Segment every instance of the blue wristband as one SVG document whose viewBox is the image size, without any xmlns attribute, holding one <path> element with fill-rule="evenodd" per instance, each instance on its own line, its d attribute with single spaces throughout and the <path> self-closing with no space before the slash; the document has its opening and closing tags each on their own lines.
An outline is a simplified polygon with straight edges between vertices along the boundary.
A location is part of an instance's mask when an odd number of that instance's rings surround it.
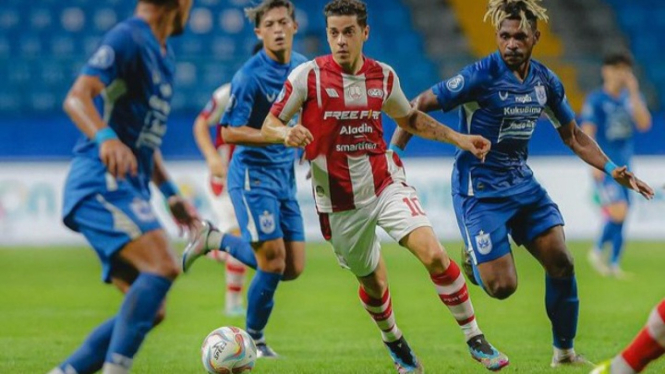
<svg viewBox="0 0 665 374">
<path fill-rule="evenodd" d="M 178 188 L 175 183 L 169 180 L 162 183 L 158 186 L 158 188 L 162 194 L 165 199 L 167 199 L 173 196 L 179 195 L 179 191 Z"/>
<path fill-rule="evenodd" d="M 108 140 L 114 139 L 118 139 L 117 135 L 113 129 L 109 127 L 105 127 L 105 128 L 98 130 L 95 134 L 94 139 L 97 144 L 100 145 L 104 142 Z"/>
<path fill-rule="evenodd" d="M 607 161 L 607 162 L 604 166 L 604 170 L 608 175 L 612 176 L 612 172 L 619 167 L 611 161 Z"/>
<path fill-rule="evenodd" d="M 404 152 L 404 150 L 400 149 L 397 145 L 393 144 L 390 144 L 389 149 L 390 150 L 397 154 L 400 157 L 398 158 L 403 158 Z"/>
</svg>

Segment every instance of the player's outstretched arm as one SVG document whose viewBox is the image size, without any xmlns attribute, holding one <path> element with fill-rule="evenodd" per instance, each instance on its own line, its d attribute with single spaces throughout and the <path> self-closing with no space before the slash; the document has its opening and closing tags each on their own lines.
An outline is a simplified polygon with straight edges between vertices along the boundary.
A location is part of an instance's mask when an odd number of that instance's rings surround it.
<svg viewBox="0 0 665 374">
<path fill-rule="evenodd" d="M 483 160 L 491 147 L 491 142 L 481 136 L 475 135 L 466 135 L 457 132 L 445 125 L 440 123 L 426 113 L 416 109 L 412 109 L 407 116 L 400 118 L 394 118 L 400 128 L 409 133 L 415 135 L 428 139 L 452 144 L 464 150 L 471 152 L 477 157 Z"/>
<path fill-rule="evenodd" d="M 416 109 L 426 113 L 436 110 L 441 109 L 437 99 L 432 90 L 430 89 L 419 95 L 411 101 L 411 106 Z M 397 147 L 401 150 L 405 150 L 406 146 L 413 135 L 400 127 L 397 127 L 391 139 L 391 144 Z"/>
<path fill-rule="evenodd" d="M 222 136 L 225 143 L 230 144 L 257 146 L 264 146 L 272 144 L 266 141 L 262 135 L 260 130 L 247 126 L 231 127 L 233 126 L 226 126 L 222 128 Z"/>
<path fill-rule="evenodd" d="M 128 174 L 135 176 L 139 170 L 136 158 L 130 149 L 118 139 L 117 135 L 103 120 L 96 108 L 93 101 L 106 87 L 102 81 L 96 76 L 81 75 L 77 79 L 66 96 L 63 105 L 63 109 L 82 132 L 91 139 L 98 143 L 100 150 L 100 158 L 114 177 L 122 179 Z"/>
<path fill-rule="evenodd" d="M 627 170 L 627 166 L 618 167 L 607 157 L 594 140 L 582 131 L 577 125 L 576 121 L 572 120 L 569 124 L 560 126 L 558 130 L 560 136 L 563 141 L 577 156 L 590 165 L 611 175 L 617 182 L 626 187 L 635 190 L 647 199 L 653 198 L 654 192 L 651 187 L 639 179 L 631 172 Z"/>
<path fill-rule="evenodd" d="M 266 118 L 262 127 L 261 132 L 264 139 L 269 142 L 275 144 L 279 144 L 281 143 L 289 147 L 304 147 L 310 144 L 314 140 L 311 132 L 300 123 L 293 127 L 289 127 L 277 117 L 270 113 Z"/>
</svg>

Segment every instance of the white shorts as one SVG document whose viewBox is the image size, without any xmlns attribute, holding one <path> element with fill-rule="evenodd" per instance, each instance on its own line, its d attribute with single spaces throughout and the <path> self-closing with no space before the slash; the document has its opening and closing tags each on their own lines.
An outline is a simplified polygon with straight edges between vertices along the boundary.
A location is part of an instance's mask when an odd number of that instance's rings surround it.
<svg viewBox="0 0 665 374">
<path fill-rule="evenodd" d="M 321 223 L 324 236 L 331 244 L 341 266 L 350 270 L 358 277 L 366 276 L 372 273 L 378 265 L 380 258 L 380 242 L 375 228 L 379 226 L 398 242 L 414 230 L 420 227 L 431 227 L 431 223 L 420 205 L 415 189 L 400 183 L 393 183 L 384 190 L 379 197 L 370 204 L 358 209 L 321 215 Z"/>
<path fill-rule="evenodd" d="M 216 225 L 221 232 L 230 232 L 236 230 L 239 228 L 235 214 L 234 207 L 227 189 L 224 187 L 220 194 L 216 194 L 213 188 L 209 177 L 207 185 L 207 192 L 209 200 L 211 203 L 212 209 L 215 216 Z"/>
</svg>

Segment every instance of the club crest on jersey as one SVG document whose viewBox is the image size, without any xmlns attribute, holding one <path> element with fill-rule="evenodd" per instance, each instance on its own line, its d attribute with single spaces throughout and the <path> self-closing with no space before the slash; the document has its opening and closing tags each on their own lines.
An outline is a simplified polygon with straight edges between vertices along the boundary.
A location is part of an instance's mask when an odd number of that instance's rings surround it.
<svg viewBox="0 0 665 374">
<path fill-rule="evenodd" d="M 539 103 L 539 104 L 544 106 L 547 102 L 547 94 L 544 86 L 540 85 L 539 85 L 535 87 L 536 96 Z"/>
<path fill-rule="evenodd" d="M 475 238 L 477 249 L 481 254 L 485 255 L 489 254 L 492 250 L 492 243 L 491 238 L 489 233 L 485 233 L 481 230 L 480 232 Z"/>
<path fill-rule="evenodd" d="M 464 76 L 460 75 L 454 76 L 456 77 L 451 78 L 447 81 L 446 86 L 451 92 L 458 92 L 462 90 L 465 84 Z"/>
<path fill-rule="evenodd" d="M 268 234 L 270 234 L 274 232 L 276 227 L 275 222 L 274 215 L 267 211 L 264 211 L 264 212 L 259 218 L 260 229 L 263 233 Z"/>
<path fill-rule="evenodd" d="M 360 87 L 356 86 L 352 86 L 348 88 L 347 92 L 349 97 L 353 100 L 357 100 L 361 98 L 362 96 L 362 91 Z"/>
<path fill-rule="evenodd" d="M 108 45 L 104 45 L 99 48 L 90 59 L 88 63 L 90 66 L 101 69 L 105 69 L 109 67 L 113 64 L 115 56 L 114 50 Z"/>
</svg>

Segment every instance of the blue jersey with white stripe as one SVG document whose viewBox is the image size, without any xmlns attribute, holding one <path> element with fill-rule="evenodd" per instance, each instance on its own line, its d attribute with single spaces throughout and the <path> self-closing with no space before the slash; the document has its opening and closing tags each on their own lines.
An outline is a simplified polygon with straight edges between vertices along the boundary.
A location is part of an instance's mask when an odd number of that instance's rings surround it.
<svg viewBox="0 0 665 374">
<path fill-rule="evenodd" d="M 528 144 L 541 113 L 547 115 L 556 127 L 569 124 L 575 117 L 566 97 L 560 80 L 553 72 L 537 61 L 531 60 L 528 75 L 521 83 L 497 52 L 463 69 L 456 77 L 437 83 L 432 89 L 441 107 L 445 112 L 460 106 L 460 120 L 459 129 L 461 133 L 481 135 L 491 141 L 493 147 L 483 163 L 469 152 L 457 149 L 452 181 L 453 193 L 484 198 L 512 196 L 528 190 L 537 184 L 532 171 L 526 163 L 528 155 Z"/>
<path fill-rule="evenodd" d="M 138 161 L 138 173 L 136 177 L 127 176 L 126 182 L 143 197 L 150 198 L 149 183 L 152 175 L 154 151 L 160 147 L 167 127 L 166 123 L 171 107 L 172 88 L 175 69 L 175 59 L 171 48 L 167 45 L 164 51 L 148 25 L 142 18 L 134 17 L 120 23 L 105 35 L 99 48 L 83 67 L 81 74 L 98 77 L 106 86 L 105 90 L 93 100 L 105 123 L 116 132 L 120 140 L 132 150 Z M 99 148 L 95 142 L 84 135 L 78 141 L 74 149 L 74 158 L 65 189 L 65 216 L 82 199 L 91 194 L 111 190 L 117 183 L 107 171 L 99 157 Z"/>
<path fill-rule="evenodd" d="M 618 165 L 629 165 L 633 152 L 633 132 L 635 124 L 631 114 L 632 110 L 628 92 L 624 91 L 618 97 L 614 97 L 606 92 L 602 89 L 598 89 L 588 95 L 582 112 L 582 123 L 593 123 L 596 127 L 596 140 L 600 146 L 610 159 Z"/>
<path fill-rule="evenodd" d="M 299 65 L 307 61 L 305 57 L 292 51 L 290 64 L 281 64 L 268 57 L 264 49 L 255 55 L 249 59 L 235 75 L 231 83 L 231 98 L 221 122 L 221 126 L 237 127 L 246 126 L 256 129 L 261 129 L 264 121 L 270 111 L 272 105 L 278 97 L 290 73 Z M 280 144 L 265 146 L 237 146 L 229 169 L 228 180 L 229 189 L 238 188 L 248 189 L 248 182 L 257 187 L 264 187 L 274 189 L 280 189 L 283 181 L 277 180 L 270 175 L 270 171 L 276 168 L 285 169 L 293 169 L 295 157 L 295 150 Z"/>
</svg>

